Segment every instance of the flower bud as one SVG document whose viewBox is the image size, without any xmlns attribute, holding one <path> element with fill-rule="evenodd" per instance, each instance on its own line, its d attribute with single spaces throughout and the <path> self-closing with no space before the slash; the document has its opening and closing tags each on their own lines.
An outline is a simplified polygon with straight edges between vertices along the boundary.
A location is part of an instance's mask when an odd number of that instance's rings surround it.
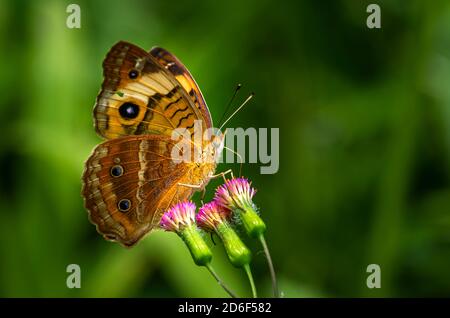
<svg viewBox="0 0 450 318">
<path fill-rule="evenodd" d="M 175 233 L 182 238 L 189 250 L 196 265 L 205 266 L 211 262 L 212 256 L 212 252 L 204 240 L 195 222 L 195 213 L 196 207 L 194 203 L 190 202 L 183 202 L 175 205 L 166 212 L 163 215 L 160 222 L 160 227 L 167 231 L 170 231 Z"/>
<path fill-rule="evenodd" d="M 250 251 L 241 240 L 231 226 L 228 221 L 231 215 L 231 211 L 225 207 L 220 206 L 217 202 L 213 201 L 206 204 L 199 209 L 199 213 L 197 214 L 196 219 L 198 226 L 203 229 L 210 232 L 214 232 L 219 236 L 223 243 L 228 257 L 231 263 L 236 267 L 242 267 L 245 265 L 250 263 L 251 259 L 251 253 Z"/>
<path fill-rule="evenodd" d="M 229 209 L 232 209 L 234 213 L 236 213 L 241 221 L 248 235 L 252 237 L 258 237 L 264 233 L 266 229 L 266 225 L 258 214 L 256 206 L 253 202 L 252 199 L 256 192 L 256 191 L 245 178 L 234 178 L 227 181 L 217 189 L 215 196 L 215 201 L 220 205 Z"/>
</svg>

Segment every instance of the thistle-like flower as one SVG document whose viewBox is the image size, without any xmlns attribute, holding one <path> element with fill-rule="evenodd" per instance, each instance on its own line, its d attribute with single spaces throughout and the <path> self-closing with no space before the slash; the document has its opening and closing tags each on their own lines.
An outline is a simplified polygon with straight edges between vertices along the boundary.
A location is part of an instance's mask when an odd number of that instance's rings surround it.
<svg viewBox="0 0 450 318">
<path fill-rule="evenodd" d="M 196 221 L 198 226 L 206 231 L 211 232 L 216 231 L 218 226 L 223 223 L 228 221 L 231 216 L 231 210 L 223 205 L 219 205 L 216 201 L 212 201 L 203 205 L 199 210 L 198 214 L 196 216 Z"/>
<path fill-rule="evenodd" d="M 275 272 L 270 254 L 265 240 L 264 233 L 266 229 L 266 225 L 265 224 L 257 212 L 257 208 L 253 201 L 253 197 L 256 192 L 247 179 L 243 178 L 234 178 L 227 181 L 216 190 L 215 197 L 216 202 L 222 206 L 230 208 L 237 215 L 242 222 L 246 231 L 249 236 L 256 238 L 260 241 L 263 247 L 268 263 L 271 274 L 274 296 L 279 298 L 279 294 Z"/>
<path fill-rule="evenodd" d="M 182 238 L 190 251 L 195 263 L 200 266 L 207 266 L 210 262 L 212 258 L 212 253 L 202 236 L 195 222 L 195 215 L 196 207 L 193 202 L 188 201 L 176 204 L 165 213 L 163 215 L 160 222 L 160 226 L 163 230 L 174 232 Z"/>
<path fill-rule="evenodd" d="M 220 205 L 228 207 L 232 209 L 239 209 L 244 210 L 248 208 L 254 206 L 252 199 L 256 192 L 256 189 L 253 188 L 246 178 L 234 178 L 229 180 L 228 180 L 216 190 L 215 199 Z"/>
<path fill-rule="evenodd" d="M 223 243 L 230 262 L 236 267 L 242 267 L 249 264 L 251 260 L 251 253 L 250 251 L 241 240 L 231 226 L 228 220 L 230 219 L 232 213 L 230 209 L 219 204 L 215 200 L 202 206 L 199 210 L 196 219 L 198 226 L 208 232 L 215 232 L 221 239 Z"/>
<path fill-rule="evenodd" d="M 160 227 L 165 230 L 177 233 L 177 234 L 185 228 L 195 223 L 195 215 L 196 207 L 194 203 L 190 201 L 185 201 L 187 202 L 182 202 L 175 205 L 171 208 L 165 213 L 163 215 L 160 222 Z"/>
<path fill-rule="evenodd" d="M 257 209 L 252 199 L 256 192 L 247 179 L 243 178 L 234 178 L 229 180 L 228 180 L 216 190 L 214 199 L 219 205 L 233 210 L 240 218 L 248 235 L 254 237 L 258 237 L 264 233 L 266 229 L 266 225 L 257 213 Z"/>
</svg>

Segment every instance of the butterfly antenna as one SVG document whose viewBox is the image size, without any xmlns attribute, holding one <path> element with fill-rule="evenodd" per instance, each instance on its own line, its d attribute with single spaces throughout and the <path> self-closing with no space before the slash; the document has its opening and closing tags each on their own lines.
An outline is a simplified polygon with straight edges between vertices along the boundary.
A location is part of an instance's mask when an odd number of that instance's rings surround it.
<svg viewBox="0 0 450 318">
<path fill-rule="evenodd" d="M 220 126 L 219 130 L 220 130 L 225 126 L 227 122 L 233 118 L 235 114 L 239 112 L 254 96 L 254 95 L 253 91 L 242 104 L 232 113 L 224 123 Z"/>
<path fill-rule="evenodd" d="M 235 89 L 233 96 L 231 98 L 228 103 L 225 111 L 222 116 L 222 117 L 219 122 L 219 126 L 221 124 L 225 117 L 225 116 L 228 112 L 234 100 L 237 95 L 238 91 L 241 89 L 242 85 L 240 84 L 238 84 Z"/>
</svg>

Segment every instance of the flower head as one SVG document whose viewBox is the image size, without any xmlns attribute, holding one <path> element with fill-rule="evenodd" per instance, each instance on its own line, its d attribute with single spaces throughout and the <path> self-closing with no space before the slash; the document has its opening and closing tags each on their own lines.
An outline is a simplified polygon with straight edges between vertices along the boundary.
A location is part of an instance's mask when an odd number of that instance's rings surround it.
<svg viewBox="0 0 450 318">
<path fill-rule="evenodd" d="M 216 190 L 215 199 L 220 205 L 234 209 L 238 209 L 245 210 L 245 209 L 253 206 L 252 199 L 256 192 L 256 189 L 253 188 L 247 179 L 243 178 L 235 178 L 228 180 Z"/>
<path fill-rule="evenodd" d="M 160 222 L 160 227 L 167 231 L 170 231 L 178 233 L 188 226 L 195 224 L 195 215 L 196 207 L 194 203 L 190 201 L 184 201 L 186 202 L 181 202 L 173 206 L 166 212 L 163 215 Z"/>
<path fill-rule="evenodd" d="M 210 232 L 214 232 L 219 236 L 223 243 L 228 257 L 232 264 L 238 268 L 250 263 L 251 257 L 251 253 L 233 229 L 228 221 L 230 219 L 232 212 L 228 207 L 220 205 L 217 201 L 213 201 L 203 205 L 196 216 L 197 225 L 204 230 Z"/>
<path fill-rule="evenodd" d="M 243 224 L 247 234 L 253 237 L 258 237 L 263 234 L 266 229 L 266 225 L 265 224 L 258 214 L 256 206 L 252 200 L 257 190 L 253 188 L 248 180 L 244 178 L 234 178 L 227 181 L 216 190 L 215 199 L 219 204 L 233 210 L 234 213 L 236 213 Z"/>
<path fill-rule="evenodd" d="M 203 229 L 211 232 L 216 230 L 219 224 L 227 221 L 231 215 L 231 210 L 224 206 L 220 205 L 215 201 L 213 201 L 203 205 L 199 210 L 198 214 L 196 216 L 196 221 L 198 226 Z"/>
<path fill-rule="evenodd" d="M 194 203 L 189 201 L 177 203 L 177 204 L 173 206 L 166 212 L 163 215 L 160 222 L 160 227 L 167 231 L 175 232 L 178 236 L 182 238 L 188 248 L 195 263 L 200 266 L 207 266 L 211 261 L 212 257 L 212 253 L 202 236 L 195 222 L 195 215 L 196 207 Z"/>
</svg>

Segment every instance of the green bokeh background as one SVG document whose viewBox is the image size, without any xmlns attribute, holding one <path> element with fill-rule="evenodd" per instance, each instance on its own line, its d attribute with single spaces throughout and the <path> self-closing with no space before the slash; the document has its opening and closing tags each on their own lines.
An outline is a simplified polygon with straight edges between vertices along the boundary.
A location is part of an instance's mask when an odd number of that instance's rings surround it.
<svg viewBox="0 0 450 318">
<path fill-rule="evenodd" d="M 107 51 L 118 40 L 127 40 L 149 50 L 154 44 L 167 48 L 185 63 L 201 87 L 216 123 L 221 116 L 236 84 L 243 83 L 241 99 L 254 90 L 256 98 L 230 123 L 230 127 L 280 127 L 280 168 L 276 175 L 261 175 L 257 164 L 244 164 L 244 172 L 258 189 L 255 199 L 268 225 L 267 238 L 285 297 L 450 296 L 450 1 L 376 1 L 381 7 L 382 29 L 366 28 L 366 7 L 371 1 L 238 1 L 76 1 L 81 7 L 81 29 L 67 29 L 66 24 L 68 1 L 0 1 L 0 125 L 1 129 L 0 156 L 0 296 L 53 297 L 209 297 L 226 296 L 204 269 L 195 266 L 181 240 L 171 233 L 159 232 L 151 234 L 136 247 L 128 250 L 102 239 L 88 221 L 80 194 L 83 163 L 100 139 L 92 127 L 92 108 L 102 80 L 101 63 Z M 228 264 L 219 242 L 214 248 L 214 267 L 240 295 L 251 295 L 244 274 Z M 270 283 L 265 261 L 257 243 L 246 240 L 254 251 L 253 271 L 261 295 L 270 295 Z M 382 288 L 375 290 L 366 288 L 366 266 L 372 263 L 380 264 L 382 272 Z M 66 266 L 73 263 L 81 265 L 81 289 L 67 289 L 66 284 Z M 218 183 L 214 182 L 208 188 L 208 198 Z M 218 170 L 223 171 L 231 166 L 222 164 Z"/>
</svg>

